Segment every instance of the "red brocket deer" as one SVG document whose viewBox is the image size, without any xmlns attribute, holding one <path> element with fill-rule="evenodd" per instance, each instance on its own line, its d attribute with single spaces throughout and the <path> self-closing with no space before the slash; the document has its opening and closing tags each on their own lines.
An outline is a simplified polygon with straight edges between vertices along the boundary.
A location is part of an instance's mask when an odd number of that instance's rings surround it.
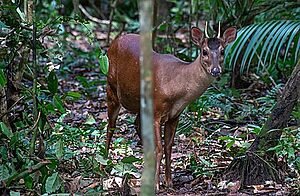
<svg viewBox="0 0 300 196">
<path fill-rule="evenodd" d="M 163 149 L 165 156 L 165 182 L 167 187 L 172 187 L 171 170 L 171 153 L 176 129 L 180 115 L 186 106 L 198 97 L 203 94 L 213 81 L 214 78 L 219 76 L 222 72 L 222 66 L 224 59 L 224 47 L 235 40 L 237 30 L 233 27 L 228 28 L 221 38 L 220 31 L 220 23 L 219 28 L 218 36 L 210 38 L 207 34 L 207 23 L 204 34 L 199 28 L 194 27 L 191 29 L 192 41 L 201 49 L 201 53 L 193 63 L 183 61 L 170 54 L 159 54 L 153 51 L 153 71 L 154 125 L 155 152 L 156 156 L 156 171 L 155 176 L 156 184 L 156 188 L 159 189 L 159 177 L 161 160 L 163 156 Z M 116 120 L 121 106 L 134 113 L 138 113 L 137 120 L 139 120 L 140 104 L 140 35 L 128 34 L 119 37 L 113 41 L 108 50 L 109 68 L 107 83 L 108 126 L 107 132 L 106 149 L 108 153 L 110 144 L 116 125 Z M 164 128 L 163 144 L 161 131 L 162 125 Z M 141 135 L 139 129 L 137 129 L 139 136 Z"/>
</svg>

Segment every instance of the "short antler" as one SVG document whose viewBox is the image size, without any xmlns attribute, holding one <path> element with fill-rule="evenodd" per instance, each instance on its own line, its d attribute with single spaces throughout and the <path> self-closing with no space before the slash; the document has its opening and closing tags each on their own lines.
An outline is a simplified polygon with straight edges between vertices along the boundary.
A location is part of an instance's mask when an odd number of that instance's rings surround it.
<svg viewBox="0 0 300 196">
<path fill-rule="evenodd" d="M 206 38 L 209 38 L 207 31 L 207 27 L 208 29 L 207 25 L 207 21 L 206 20 L 205 27 L 205 34 Z"/>
<path fill-rule="evenodd" d="M 219 38 L 220 40 L 221 32 L 220 22 L 219 20 L 218 27 L 218 33 L 217 38 Z"/>
</svg>

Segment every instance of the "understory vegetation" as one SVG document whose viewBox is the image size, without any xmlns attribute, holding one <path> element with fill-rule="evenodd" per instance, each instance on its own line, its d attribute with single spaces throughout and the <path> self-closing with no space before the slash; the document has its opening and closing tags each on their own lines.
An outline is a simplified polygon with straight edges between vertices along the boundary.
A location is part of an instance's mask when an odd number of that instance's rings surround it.
<svg viewBox="0 0 300 196">
<path fill-rule="evenodd" d="M 125 32 L 139 33 L 138 10 L 137 1 L 100 1 L 78 2 L 78 10 L 74 10 L 72 1 L 37 1 L 32 15 L 30 8 L 26 12 L 24 8 L 30 1 L 18 1 L 4 0 L 0 5 L 0 177 L 0 193 L 14 195 L 37 195 L 61 193 L 88 194 L 117 194 L 121 193 L 137 194 L 143 165 L 142 147 L 134 127 L 135 116 L 122 109 L 117 123 L 119 127 L 114 136 L 109 158 L 105 158 L 105 143 L 107 123 L 106 89 L 106 75 L 109 66 L 106 51 L 112 39 Z M 241 187 L 222 180 L 222 173 L 233 159 L 244 155 L 266 122 L 291 73 L 299 61 L 300 33 L 300 8 L 296 1 L 286 1 L 286 4 L 263 1 L 247 1 L 243 6 L 236 1 L 225 1 L 215 0 L 208 3 L 204 1 L 170 1 L 164 1 L 170 8 L 168 13 L 160 13 L 167 18 L 157 20 L 154 28 L 156 37 L 154 47 L 156 51 L 173 54 L 186 61 L 193 61 L 199 53 L 199 49 L 192 45 L 189 36 L 189 27 L 193 25 L 201 26 L 205 20 L 211 21 L 209 30 L 212 35 L 216 26 L 215 21 L 221 21 L 224 26 L 236 25 L 239 29 L 238 40 L 226 50 L 225 73 L 198 99 L 187 107 L 181 116 L 175 138 L 172 159 L 172 171 L 174 182 L 174 190 L 169 190 L 171 194 L 217 193 L 224 194 L 236 191 Z M 277 146 L 266 150 L 274 152 L 285 177 L 280 185 L 274 182 L 268 182 L 263 186 L 248 187 L 247 194 L 258 193 L 265 194 L 279 192 L 297 195 L 300 189 L 300 105 L 298 101 Z M 267 28 L 271 30 L 263 38 L 259 37 Z M 159 194 L 164 195 L 168 190 L 162 190 Z M 278 28 L 277 32 L 270 32 L 274 28 Z M 255 11 L 256 15 L 251 14 L 251 9 Z M 270 33 L 275 39 L 269 38 Z"/>
</svg>

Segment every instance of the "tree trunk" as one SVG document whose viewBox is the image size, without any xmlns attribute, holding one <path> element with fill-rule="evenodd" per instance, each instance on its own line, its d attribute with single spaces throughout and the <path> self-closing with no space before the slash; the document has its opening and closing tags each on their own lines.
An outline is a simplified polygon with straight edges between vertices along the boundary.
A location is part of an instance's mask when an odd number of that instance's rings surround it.
<svg viewBox="0 0 300 196">
<path fill-rule="evenodd" d="M 282 130 L 286 125 L 293 110 L 300 98 L 300 59 L 297 64 L 285 86 L 281 96 L 272 111 L 270 116 L 262 129 L 262 130 L 249 149 L 244 156 L 241 156 L 235 159 L 229 166 L 225 172 L 225 178 L 231 181 L 240 181 L 241 186 L 257 184 L 264 184 L 268 180 L 272 180 L 277 182 L 281 182 L 283 178 L 282 172 L 278 166 L 276 158 L 273 152 L 267 150 L 278 145 L 280 138 L 282 134 Z"/>
<path fill-rule="evenodd" d="M 141 112 L 141 126 L 143 142 L 144 156 L 144 169 L 142 177 L 141 195 L 155 195 L 154 181 L 155 177 L 155 156 L 154 152 L 153 119 L 153 97 L 152 78 L 152 44 L 151 40 L 152 32 L 152 20 L 153 4 L 152 0 L 145 0 L 140 3 L 140 10 L 141 38 L 140 42 L 141 46 L 141 55 L 140 59 L 141 63 Z"/>
</svg>

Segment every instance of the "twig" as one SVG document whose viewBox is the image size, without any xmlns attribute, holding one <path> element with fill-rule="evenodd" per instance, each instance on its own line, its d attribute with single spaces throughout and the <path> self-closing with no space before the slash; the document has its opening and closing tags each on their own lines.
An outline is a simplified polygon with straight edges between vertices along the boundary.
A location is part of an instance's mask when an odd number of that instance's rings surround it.
<svg viewBox="0 0 300 196">
<path fill-rule="evenodd" d="M 114 1 L 111 6 L 111 11 L 109 19 L 108 33 L 107 36 L 107 46 L 109 43 L 110 39 L 110 35 L 111 31 L 112 23 L 113 18 L 116 7 L 118 1 L 116 0 L 114 0 Z"/>
<path fill-rule="evenodd" d="M 90 15 L 80 3 L 79 8 L 86 17 L 90 20 L 96 23 L 102 24 L 104 25 L 108 25 L 111 23 L 107 20 L 101 20 L 97 18 Z"/>
<path fill-rule="evenodd" d="M 0 116 L 0 119 L 4 118 L 2 117 L 6 115 L 13 110 L 14 106 L 24 98 L 24 96 L 22 96 L 22 97 L 18 99 L 15 103 L 12 104 L 12 106 L 10 106 L 10 108 L 4 113 Z"/>
<path fill-rule="evenodd" d="M 37 118 L 32 128 L 33 131 L 36 127 L 40 119 L 41 114 L 41 110 L 40 112 L 39 110 Z"/>
</svg>

